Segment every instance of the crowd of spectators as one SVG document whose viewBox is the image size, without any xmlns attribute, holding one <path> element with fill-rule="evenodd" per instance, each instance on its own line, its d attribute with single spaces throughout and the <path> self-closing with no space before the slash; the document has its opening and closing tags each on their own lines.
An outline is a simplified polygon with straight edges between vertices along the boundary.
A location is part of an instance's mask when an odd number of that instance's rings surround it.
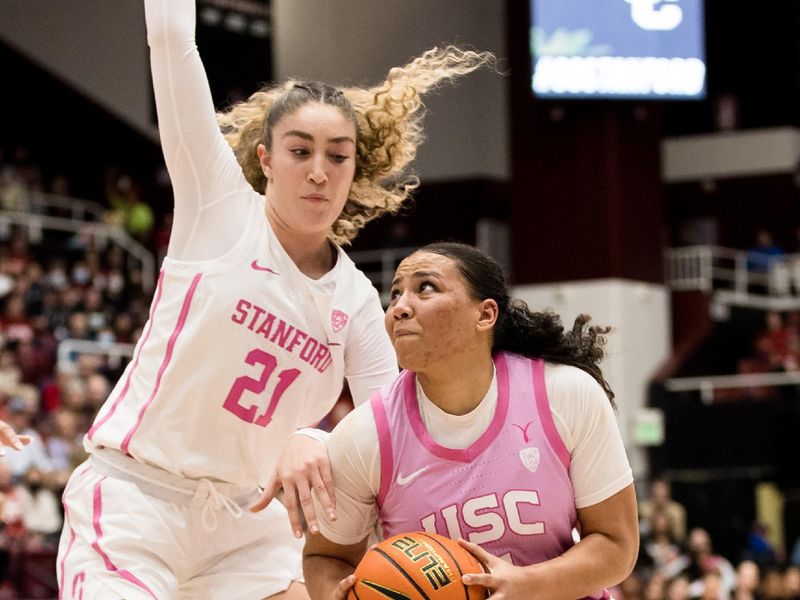
<svg viewBox="0 0 800 600">
<path fill-rule="evenodd" d="M 143 290 L 142 274 L 117 245 L 86 232 L 48 232 L 0 218 L 0 416 L 18 432 L 32 436 L 33 442 L 20 451 L 10 451 L 0 462 L 0 598 L 54 597 L 55 555 L 63 519 L 60 497 L 69 474 L 85 457 L 81 440 L 126 362 L 124 358 L 110 358 L 103 350 L 110 344 L 134 344 L 148 316 L 149 295 Z M 18 149 L 9 165 L 0 163 L 0 208 L 47 215 L 47 203 L 32 203 L 45 187 L 40 172 L 27 161 L 27 153 Z M 66 339 L 96 342 L 99 353 L 70 353 L 59 355 L 59 345 Z M 117 206 L 109 205 L 106 221 L 127 215 L 140 199 L 133 194 L 120 199 Z M 149 220 L 140 213 L 134 220 L 140 242 L 148 242 L 142 227 Z M 62 176 L 53 181 L 59 194 L 68 193 L 68 184 Z M 50 216 L 63 211 L 56 206 Z"/>
<path fill-rule="evenodd" d="M 800 539 L 790 556 L 786 557 L 769 543 L 764 525 L 755 523 L 738 556 L 725 557 L 715 553 L 710 533 L 702 526 L 694 526 L 687 531 L 687 514 L 685 509 L 671 497 L 670 484 L 666 479 L 654 478 L 639 507 L 641 543 L 639 560 L 633 574 L 614 591 L 614 598 L 621 600 L 800 600 Z"/>
</svg>

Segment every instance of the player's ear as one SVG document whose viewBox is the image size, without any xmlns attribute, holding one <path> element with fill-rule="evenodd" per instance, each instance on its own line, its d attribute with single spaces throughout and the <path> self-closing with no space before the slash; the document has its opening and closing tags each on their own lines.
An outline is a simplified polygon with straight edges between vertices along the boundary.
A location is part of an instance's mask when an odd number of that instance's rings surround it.
<svg viewBox="0 0 800 600">
<path fill-rule="evenodd" d="M 271 159 L 271 154 L 269 150 L 267 150 L 264 144 L 258 144 L 256 151 L 258 156 L 262 171 L 269 182 L 272 178 Z"/>
<path fill-rule="evenodd" d="M 476 324 L 477 331 L 487 331 L 492 329 L 496 323 L 499 313 L 499 309 L 496 301 L 492 299 L 485 299 L 479 303 L 478 307 L 479 311 L 478 320 Z"/>
</svg>

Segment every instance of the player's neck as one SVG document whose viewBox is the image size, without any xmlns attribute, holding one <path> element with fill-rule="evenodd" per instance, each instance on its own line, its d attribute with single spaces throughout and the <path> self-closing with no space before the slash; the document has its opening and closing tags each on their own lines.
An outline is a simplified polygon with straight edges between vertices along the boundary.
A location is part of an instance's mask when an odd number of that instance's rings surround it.
<svg viewBox="0 0 800 600">
<path fill-rule="evenodd" d="M 268 215 L 272 229 L 280 244 L 300 271 L 305 275 L 313 279 L 318 279 L 327 273 L 336 265 L 336 253 L 335 248 L 328 239 L 326 234 L 315 234 L 303 235 L 290 230 Z"/>
<path fill-rule="evenodd" d="M 461 363 L 457 366 L 451 366 L 438 370 L 432 370 L 416 374 L 422 388 L 429 400 L 442 410 L 450 414 L 459 415 L 467 414 L 476 408 L 487 394 L 494 374 L 492 359 L 484 354 L 479 358 Z"/>
</svg>

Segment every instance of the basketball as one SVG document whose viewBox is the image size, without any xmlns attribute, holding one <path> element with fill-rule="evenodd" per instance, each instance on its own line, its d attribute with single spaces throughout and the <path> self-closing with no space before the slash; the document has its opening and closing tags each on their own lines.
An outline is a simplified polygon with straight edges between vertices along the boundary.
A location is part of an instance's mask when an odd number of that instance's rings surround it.
<svg viewBox="0 0 800 600">
<path fill-rule="evenodd" d="M 388 598 L 396 600 L 475 600 L 486 598 L 485 589 L 479 586 L 466 586 L 461 581 L 461 575 L 468 573 L 482 573 L 483 569 L 478 560 L 456 542 L 441 535 L 423 532 L 414 532 L 394 536 L 383 541 L 367 552 L 355 570 L 356 581 L 348 594 L 348 600 L 384 600 Z"/>
</svg>

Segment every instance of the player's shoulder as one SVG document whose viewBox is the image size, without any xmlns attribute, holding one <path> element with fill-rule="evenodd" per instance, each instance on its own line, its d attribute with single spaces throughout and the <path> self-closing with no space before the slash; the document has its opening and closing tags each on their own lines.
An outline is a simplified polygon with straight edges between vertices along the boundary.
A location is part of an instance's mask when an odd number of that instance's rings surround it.
<svg viewBox="0 0 800 600">
<path fill-rule="evenodd" d="M 581 368 L 571 365 L 558 363 L 545 362 L 545 379 L 564 385 L 581 386 L 589 385 L 593 383 L 597 386 L 597 383 L 593 376 Z"/>
<path fill-rule="evenodd" d="M 551 402 L 557 402 L 562 399 L 568 399 L 574 401 L 578 399 L 584 399 L 588 401 L 598 401 L 607 399 L 601 384 L 590 374 L 577 366 L 545 362 L 545 382 L 548 396 Z"/>
</svg>

